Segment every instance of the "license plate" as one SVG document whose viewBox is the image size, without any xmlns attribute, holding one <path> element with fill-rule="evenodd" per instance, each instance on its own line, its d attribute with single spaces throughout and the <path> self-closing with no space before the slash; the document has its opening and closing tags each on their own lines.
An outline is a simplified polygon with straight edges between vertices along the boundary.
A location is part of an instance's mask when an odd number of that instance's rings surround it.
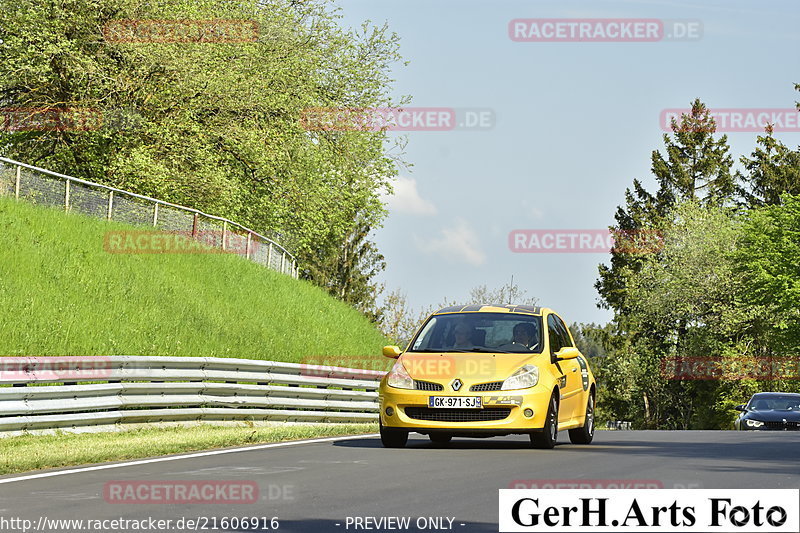
<svg viewBox="0 0 800 533">
<path fill-rule="evenodd" d="M 429 396 L 429 408 L 471 408 L 478 409 L 482 408 L 481 397 L 461 397 L 439 396 Z"/>
</svg>

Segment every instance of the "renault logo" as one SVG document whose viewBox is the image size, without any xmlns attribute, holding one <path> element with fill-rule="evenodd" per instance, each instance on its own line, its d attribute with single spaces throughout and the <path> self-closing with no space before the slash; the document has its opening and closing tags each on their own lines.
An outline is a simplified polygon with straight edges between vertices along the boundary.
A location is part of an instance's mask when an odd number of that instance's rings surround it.
<svg viewBox="0 0 800 533">
<path fill-rule="evenodd" d="M 451 384 L 451 386 L 454 391 L 458 391 L 462 387 L 462 383 L 460 379 L 456 378 Z"/>
</svg>

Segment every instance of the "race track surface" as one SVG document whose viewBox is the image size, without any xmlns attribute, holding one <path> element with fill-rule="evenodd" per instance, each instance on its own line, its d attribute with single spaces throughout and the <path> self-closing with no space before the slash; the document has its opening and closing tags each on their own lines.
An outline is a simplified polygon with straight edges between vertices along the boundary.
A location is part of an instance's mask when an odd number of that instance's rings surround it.
<svg viewBox="0 0 800 533">
<path fill-rule="evenodd" d="M 598 431 L 593 444 L 587 446 L 569 445 L 566 433 L 559 434 L 560 444 L 553 450 L 531 450 L 527 437 L 480 439 L 454 439 L 448 448 L 434 448 L 425 437 L 413 434 L 406 449 L 383 449 L 377 436 L 256 449 L 28 479 L 12 476 L 0 477 L 0 515 L 31 520 L 31 530 L 54 519 L 170 519 L 201 519 L 209 532 L 217 517 L 217 531 L 252 531 L 252 527 L 221 527 L 221 517 L 263 517 L 255 531 L 270 531 L 269 519 L 277 516 L 280 532 L 397 531 L 394 523 L 382 528 L 378 521 L 383 517 L 408 517 L 411 525 L 405 531 L 497 532 L 497 488 L 513 488 L 515 484 L 537 487 L 582 481 L 584 488 L 608 486 L 625 479 L 633 487 L 691 488 L 800 488 L 800 432 L 716 432 Z M 160 483 L 179 482 L 237 481 L 258 485 L 258 502 L 247 504 L 213 503 L 192 504 L 148 503 L 116 503 L 108 500 L 108 484 L 133 481 Z M 64 524 L 59 530 L 79 530 Z M 353 517 L 361 517 L 360 528 Z"/>
</svg>

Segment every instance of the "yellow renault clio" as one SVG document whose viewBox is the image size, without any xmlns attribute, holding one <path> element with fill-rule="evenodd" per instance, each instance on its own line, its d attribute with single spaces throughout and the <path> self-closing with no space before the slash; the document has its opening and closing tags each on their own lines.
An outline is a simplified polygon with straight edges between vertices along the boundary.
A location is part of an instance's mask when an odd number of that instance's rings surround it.
<svg viewBox="0 0 800 533">
<path fill-rule="evenodd" d="M 385 356 L 397 359 L 392 369 L 382 380 L 379 390 L 381 439 L 384 447 L 404 447 L 411 431 L 427 435 L 435 445 L 446 445 L 454 436 L 483 437 L 528 433 L 535 448 L 554 448 L 559 430 L 568 430 L 571 443 L 587 444 L 592 441 L 594 430 L 595 380 L 585 358 L 575 346 L 572 336 L 561 318 L 552 309 L 518 305 L 470 305 L 443 308 L 429 316 L 403 353 L 397 346 L 386 346 L 383 351 Z"/>
</svg>

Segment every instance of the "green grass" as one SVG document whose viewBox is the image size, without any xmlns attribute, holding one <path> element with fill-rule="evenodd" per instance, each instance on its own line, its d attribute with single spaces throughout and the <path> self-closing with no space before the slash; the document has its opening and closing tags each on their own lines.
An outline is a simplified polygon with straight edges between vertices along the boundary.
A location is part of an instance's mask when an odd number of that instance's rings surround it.
<svg viewBox="0 0 800 533">
<path fill-rule="evenodd" d="M 112 433 L 29 435 L 3 438 L 0 442 L 3 452 L 0 456 L 0 475 L 50 468 L 141 458 L 200 450 L 311 438 L 372 433 L 378 430 L 377 424 L 310 424 L 267 427 L 222 427 L 206 425 L 191 427 L 151 428 Z"/>
<path fill-rule="evenodd" d="M 381 363 L 369 364 L 374 359 L 384 362 L 379 350 L 387 341 L 363 315 L 309 283 L 291 278 L 230 254 L 112 254 L 103 250 L 104 235 L 109 231 L 133 228 L 125 225 L 0 198 L 0 355 L 159 355 L 232 357 L 297 362 L 320 356 L 339 356 L 344 366 L 378 367 Z"/>
</svg>

